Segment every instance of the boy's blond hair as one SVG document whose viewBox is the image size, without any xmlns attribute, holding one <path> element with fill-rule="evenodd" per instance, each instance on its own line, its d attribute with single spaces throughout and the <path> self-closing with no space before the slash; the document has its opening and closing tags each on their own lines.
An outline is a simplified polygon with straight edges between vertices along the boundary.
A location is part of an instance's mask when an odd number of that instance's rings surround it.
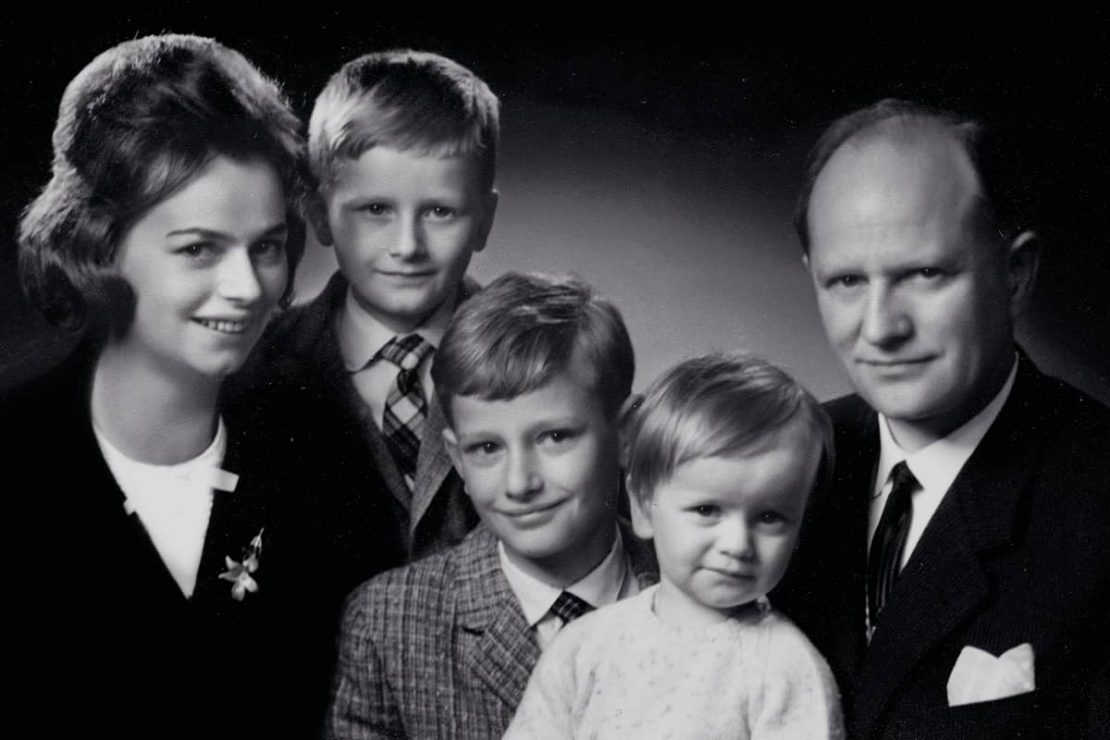
<svg viewBox="0 0 1110 740">
<path fill-rule="evenodd" d="M 345 64 L 329 81 L 317 98 L 309 123 L 309 164 L 320 188 L 325 189 L 332 183 L 338 160 L 359 158 L 365 151 L 379 145 L 440 156 L 475 155 L 480 163 L 481 184 L 484 190 L 493 189 L 499 133 L 499 102 L 486 83 L 462 65 L 435 53 L 407 50 L 392 50 L 364 55 Z"/>
<path fill-rule="evenodd" d="M 762 359 L 741 355 L 713 354 L 685 360 L 667 371 L 651 385 L 624 421 L 629 492 L 643 500 L 648 500 L 657 486 L 669 480 L 679 466 L 696 459 L 726 455 L 740 456 L 757 447 L 762 440 L 796 420 L 803 424 L 822 447 L 823 457 L 817 484 L 831 467 L 833 449 L 831 421 L 813 396 L 781 369 Z"/>
</svg>

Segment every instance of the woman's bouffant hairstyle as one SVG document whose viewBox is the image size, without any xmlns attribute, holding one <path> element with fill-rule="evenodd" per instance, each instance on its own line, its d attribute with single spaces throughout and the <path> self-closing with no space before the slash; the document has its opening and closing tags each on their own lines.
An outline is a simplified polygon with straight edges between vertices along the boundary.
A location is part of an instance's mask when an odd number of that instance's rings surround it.
<svg viewBox="0 0 1110 740">
<path fill-rule="evenodd" d="M 25 210 L 19 229 L 19 270 L 24 292 L 52 323 L 67 329 L 82 329 L 92 322 L 117 333 L 125 331 L 134 314 L 134 293 L 113 267 L 120 239 L 139 216 L 186 184 L 216 156 L 223 155 L 240 161 L 257 157 L 269 162 L 281 177 L 287 206 L 289 278 L 282 304 L 290 302 L 295 268 L 304 250 L 303 200 L 306 192 L 304 145 L 299 122 L 279 88 L 241 54 L 210 39 L 184 35 L 161 35 L 127 41 L 99 55 L 70 82 L 62 97 L 53 137 L 52 177 L 41 193 Z"/>
</svg>

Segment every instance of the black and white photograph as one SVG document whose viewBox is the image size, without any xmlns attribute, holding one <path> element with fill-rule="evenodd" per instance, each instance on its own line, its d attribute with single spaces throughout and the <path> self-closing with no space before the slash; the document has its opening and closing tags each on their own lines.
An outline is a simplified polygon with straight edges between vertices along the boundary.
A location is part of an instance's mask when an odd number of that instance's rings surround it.
<svg viewBox="0 0 1110 740">
<path fill-rule="evenodd" d="M 0 51 L 9 97 L 0 242 L 0 424 L 8 507 L 10 726 L 33 734 L 127 738 L 999 738 L 1110 738 L 1110 257 L 1106 210 L 1109 23 L 1105 13 L 990 22 L 951 18 L 754 17 L 557 12 L 544 21 L 300 7 L 249 20 L 184 5 L 182 9 L 72 16 L 40 10 L 1 22 Z"/>
</svg>

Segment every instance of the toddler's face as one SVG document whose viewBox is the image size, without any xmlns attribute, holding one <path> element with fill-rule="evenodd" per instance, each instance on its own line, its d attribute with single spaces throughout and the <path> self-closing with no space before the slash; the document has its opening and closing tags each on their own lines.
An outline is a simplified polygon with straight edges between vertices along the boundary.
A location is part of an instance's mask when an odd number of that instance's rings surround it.
<svg viewBox="0 0 1110 740">
<path fill-rule="evenodd" d="M 669 480 L 657 486 L 649 499 L 633 496 L 633 512 L 637 535 L 653 538 L 659 562 L 661 581 L 656 608 L 663 621 L 679 624 L 711 624 L 727 618 L 735 608 L 763 596 L 781 580 L 795 546 L 808 493 L 813 485 L 820 457 L 820 447 L 806 428 L 796 421 L 771 436 L 746 455 L 699 458 L 679 466 Z"/>
</svg>

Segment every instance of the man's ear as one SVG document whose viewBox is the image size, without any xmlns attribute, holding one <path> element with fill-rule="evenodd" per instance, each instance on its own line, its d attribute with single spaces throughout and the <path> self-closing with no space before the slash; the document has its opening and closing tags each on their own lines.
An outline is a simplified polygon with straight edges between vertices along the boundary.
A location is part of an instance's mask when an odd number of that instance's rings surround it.
<svg viewBox="0 0 1110 740">
<path fill-rule="evenodd" d="M 651 501 L 646 499 L 631 489 L 626 476 L 626 489 L 630 502 L 630 508 L 633 530 L 637 536 L 643 539 L 653 539 L 654 533 L 651 517 Z"/>
<path fill-rule="evenodd" d="M 307 206 L 307 218 L 312 227 L 317 240 L 321 245 L 329 247 L 334 243 L 328 219 L 326 200 L 318 189 L 309 196 Z"/>
<path fill-rule="evenodd" d="M 1007 246 L 1007 275 L 1009 284 L 1011 316 L 1015 319 L 1024 312 L 1032 295 L 1039 266 L 1041 246 L 1039 237 L 1032 230 L 1026 230 L 1019 233 Z"/>
<path fill-rule="evenodd" d="M 485 248 L 489 234 L 492 228 L 500 195 L 496 189 L 491 189 L 483 198 L 481 221 L 478 226 L 478 230 L 475 236 L 473 252 L 480 252 Z"/>
<path fill-rule="evenodd" d="M 457 437 L 450 427 L 445 427 L 441 433 L 445 449 L 456 471 L 461 474 L 461 456 L 459 452 Z"/>
</svg>

